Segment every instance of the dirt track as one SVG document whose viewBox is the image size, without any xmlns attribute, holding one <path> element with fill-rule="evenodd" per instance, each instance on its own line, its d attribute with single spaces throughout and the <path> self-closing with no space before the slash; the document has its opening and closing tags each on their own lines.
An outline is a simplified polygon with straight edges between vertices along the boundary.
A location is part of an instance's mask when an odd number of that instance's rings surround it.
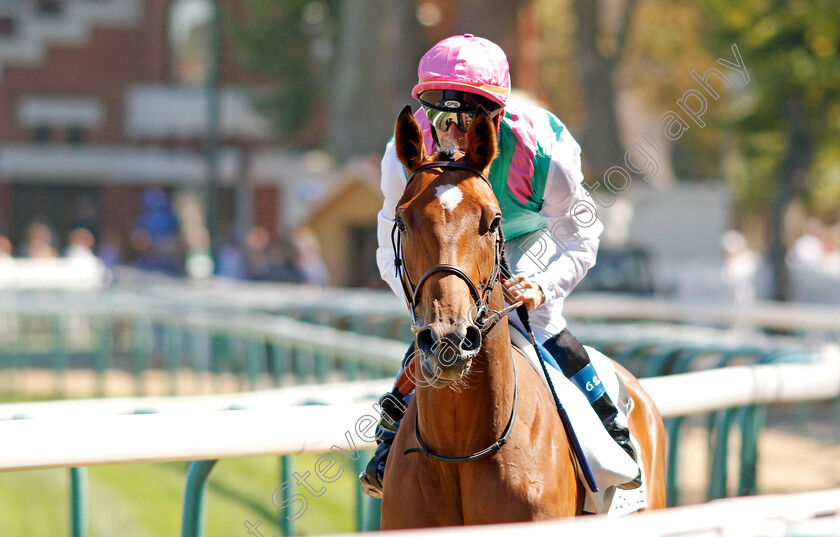
<svg viewBox="0 0 840 537">
<path fill-rule="evenodd" d="M 773 428 L 764 428 L 759 439 L 758 486 L 760 494 L 790 493 L 819 490 L 840 487 L 840 445 L 821 441 Z M 681 504 L 700 503 L 706 501 L 706 491 L 708 471 L 707 433 L 701 428 L 694 428 L 686 432 L 681 455 L 682 461 L 680 470 Z M 737 445 L 732 444 L 730 450 L 730 460 L 729 491 L 735 491 L 737 487 Z"/>
</svg>

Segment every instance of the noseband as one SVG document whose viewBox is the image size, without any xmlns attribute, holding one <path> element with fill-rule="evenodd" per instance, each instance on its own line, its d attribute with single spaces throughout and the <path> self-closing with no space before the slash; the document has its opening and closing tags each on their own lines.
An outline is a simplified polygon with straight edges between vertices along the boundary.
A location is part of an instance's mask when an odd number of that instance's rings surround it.
<svg viewBox="0 0 840 537">
<path fill-rule="evenodd" d="M 484 333 L 494 326 L 496 322 L 518 306 L 514 304 L 489 314 L 488 302 L 494 287 L 498 282 L 502 268 L 505 264 L 504 255 L 504 236 L 500 225 L 496 231 L 496 241 L 493 267 L 488 281 L 481 294 L 473 281 L 462 269 L 450 264 L 437 264 L 427 270 L 414 285 L 404 267 L 401 238 L 396 221 L 392 230 L 392 242 L 395 258 L 396 275 L 400 279 L 412 319 L 412 332 L 418 333 L 415 310 L 423 284 L 434 274 L 442 272 L 453 274 L 463 280 L 467 285 L 476 307 L 475 322 Z M 460 463 L 478 460 L 491 455 L 500 449 L 509 439 L 515 422 L 518 403 L 518 380 L 515 359 L 511 353 L 514 378 L 513 402 L 510 417 L 501 437 L 491 445 L 470 455 L 452 457 L 440 455 L 426 448 L 421 439 L 419 424 L 419 412 L 415 413 L 415 437 L 418 447 L 405 450 L 404 454 L 421 453 L 437 461 L 449 463 Z M 434 161 L 417 167 L 409 176 L 406 187 L 419 172 L 433 168 L 452 168 L 468 171 L 482 178 L 492 189 L 492 185 L 483 172 L 461 161 Z"/>
<path fill-rule="evenodd" d="M 474 322 L 479 326 L 483 332 L 488 330 L 502 317 L 513 310 L 513 305 L 500 311 L 493 311 L 491 316 L 488 305 L 489 299 L 494 287 L 498 281 L 503 263 L 504 247 L 504 237 L 500 226 L 496 231 L 496 242 L 493 267 L 486 285 L 480 293 L 478 287 L 466 273 L 458 267 L 450 264 L 437 264 L 428 269 L 420 278 L 415 286 L 404 267 L 401 237 L 396 221 L 392 229 L 392 246 L 394 250 L 396 274 L 402 285 L 405 297 L 412 319 L 412 332 L 417 333 L 419 329 L 416 319 L 416 305 L 420 298 L 420 292 L 424 283 L 433 275 L 440 272 L 452 274 L 463 280 L 467 285 L 476 307 Z M 492 188 L 490 181 L 482 171 L 460 161 L 435 161 L 419 166 L 408 176 L 406 188 L 417 174 L 430 168 L 451 168 L 468 171 L 480 177 Z"/>
</svg>

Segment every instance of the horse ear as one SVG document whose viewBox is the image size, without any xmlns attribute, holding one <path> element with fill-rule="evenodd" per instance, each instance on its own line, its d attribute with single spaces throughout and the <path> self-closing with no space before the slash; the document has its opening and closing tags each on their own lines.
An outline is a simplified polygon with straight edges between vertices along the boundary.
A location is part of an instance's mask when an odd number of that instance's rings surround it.
<svg viewBox="0 0 840 537">
<path fill-rule="evenodd" d="M 398 117 L 395 128 L 395 146 L 398 158 L 409 171 L 413 170 L 426 160 L 427 156 L 424 143 L 421 127 L 412 114 L 410 105 L 406 105 Z"/>
<path fill-rule="evenodd" d="M 488 113 L 484 108 L 480 106 L 475 118 L 471 123 L 467 135 L 467 149 L 465 159 L 478 169 L 485 170 L 496 156 L 497 148 L 497 135 L 493 121 Z"/>
</svg>

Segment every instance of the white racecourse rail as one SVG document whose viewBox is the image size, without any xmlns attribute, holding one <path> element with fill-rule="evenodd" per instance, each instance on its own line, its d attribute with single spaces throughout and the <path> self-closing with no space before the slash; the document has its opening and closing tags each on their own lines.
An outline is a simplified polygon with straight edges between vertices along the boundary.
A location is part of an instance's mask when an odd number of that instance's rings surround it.
<svg viewBox="0 0 840 537">
<path fill-rule="evenodd" d="M 362 418 L 375 413 L 371 402 L 355 402 L 390 389 L 390 380 L 337 385 L 222 396 L 71 401 L 0 405 L 0 438 L 15 439 L 0 446 L 0 471 L 109 464 L 228 458 L 275 454 L 315 453 L 328 451 L 331 445 L 346 446 L 348 430 L 361 448 L 373 447 L 371 432 L 358 423 Z M 840 395 L 840 352 L 836 346 L 826 346 L 818 360 L 807 364 L 783 364 L 733 367 L 668 376 L 640 379 L 665 418 L 745 405 L 829 399 Z M 288 406 L 306 400 L 333 404 L 309 406 Z M 358 435 L 357 426 L 365 433 Z"/>
<path fill-rule="evenodd" d="M 511 535 L 530 537 L 616 536 L 627 537 L 827 537 L 840 535 L 840 489 L 787 495 L 762 496 L 719 500 L 700 506 L 680 507 L 634 516 L 609 519 L 605 515 L 544 522 L 389 532 L 389 537 L 507 537 Z"/>
<path fill-rule="evenodd" d="M 346 449 L 351 437 L 357 449 L 371 447 L 372 424 L 376 414 L 371 403 L 354 403 L 390 388 L 390 380 L 333 386 L 322 386 L 231 396 L 218 396 L 75 401 L 0 405 L 0 438 L 14 439 L 0 446 L 0 471 L 128 463 L 231 458 L 251 456 L 327 452 L 333 444 Z M 735 367 L 641 380 L 666 418 L 750 404 L 830 399 L 840 394 L 840 352 L 836 346 L 826 346 L 818 359 L 809 364 L 787 364 Z M 571 530 L 576 534 L 666 535 L 693 534 L 708 527 L 706 535 L 761 536 L 785 535 L 784 524 L 805 520 L 822 526 L 837 524 L 840 511 L 840 490 L 804 495 L 717 502 L 700 510 L 686 508 L 622 520 L 620 530 L 596 519 L 528 526 L 527 531 L 539 533 Z M 458 531 L 506 532 L 511 530 L 484 527 Z M 310 406 L 289 406 L 314 399 L 331 404 Z M 840 535 L 840 526 L 832 526 L 838 531 L 814 533 L 808 535 Z M 606 524 L 596 528 L 588 524 Z"/>
</svg>

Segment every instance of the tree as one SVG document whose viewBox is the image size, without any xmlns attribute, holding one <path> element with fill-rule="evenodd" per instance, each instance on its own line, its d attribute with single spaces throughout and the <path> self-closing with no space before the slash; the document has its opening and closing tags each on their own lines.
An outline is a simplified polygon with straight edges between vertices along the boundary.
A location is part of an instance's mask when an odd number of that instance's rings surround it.
<svg viewBox="0 0 840 537">
<path fill-rule="evenodd" d="M 265 83 L 256 98 L 259 108 L 272 119 L 275 132 L 282 138 L 289 138 L 295 135 L 317 107 L 326 101 L 326 78 L 331 68 L 337 30 L 339 0 L 243 0 L 238 17 L 228 17 L 238 50 L 246 67 L 263 78 Z"/>
<path fill-rule="evenodd" d="M 627 108 L 637 103 L 653 118 L 674 107 L 675 102 L 686 89 L 697 84 L 690 71 L 715 62 L 699 43 L 700 15 L 695 6 L 666 0 L 645 0 L 637 3 L 620 0 L 599 0 L 591 5 L 574 5 L 572 0 L 536 0 L 540 30 L 540 86 L 543 98 L 550 100 L 551 106 L 582 142 L 584 162 L 593 180 L 608 167 L 623 164 L 624 146 L 640 140 L 620 138 L 633 130 L 633 125 L 621 125 L 624 110 L 619 109 L 619 103 Z M 718 177 L 718 131 L 711 126 L 704 129 L 691 129 L 674 147 L 674 173 L 681 177 Z M 621 96 L 632 96 L 631 100 L 622 100 Z M 594 109 L 598 115 L 589 114 Z"/>
<path fill-rule="evenodd" d="M 343 159 L 362 153 L 381 153 L 393 130 L 398 111 L 406 104 L 418 105 L 409 92 L 417 82 L 417 66 L 421 56 L 438 40 L 458 33 L 470 33 L 490 39 L 504 48 L 511 58 L 516 42 L 516 16 L 523 0 L 507 1 L 502 7 L 509 16 L 499 16 L 499 3 L 488 0 L 451 0 L 447 2 L 375 0 L 347 0 L 342 4 L 338 59 L 331 94 L 329 144 L 338 157 Z M 424 27 L 418 19 L 419 8 L 433 11 L 428 18 L 420 16 L 428 26 Z"/>
<path fill-rule="evenodd" d="M 585 111 L 584 129 L 581 135 L 581 142 L 586 145 L 589 154 L 587 161 L 595 176 L 600 176 L 613 165 L 623 162 L 624 148 L 621 142 L 617 112 L 616 71 L 625 52 L 632 21 L 638 0 L 626 0 L 622 2 L 610 2 L 606 0 L 573 0 L 572 5 L 577 27 L 575 35 L 578 68 Z M 616 10 L 617 17 L 605 17 L 604 9 Z"/>
<path fill-rule="evenodd" d="M 381 154 L 387 141 L 391 137 L 399 110 L 411 101 L 410 90 L 416 82 L 416 63 L 427 46 L 422 38 L 412 2 L 395 2 L 391 0 L 345 0 L 341 8 L 337 63 L 331 78 L 328 141 L 328 145 L 339 159 L 343 160 L 361 154 Z"/>
<path fill-rule="evenodd" d="M 825 160 L 830 159 L 836 166 L 840 125 L 840 56 L 837 51 L 840 40 L 840 20 L 837 16 L 837 4 L 829 0 L 803 0 L 792 2 L 760 0 L 746 0 L 736 3 L 725 0 L 704 0 L 706 45 L 715 50 L 736 44 L 750 72 L 749 95 L 745 109 L 728 120 L 729 125 L 738 136 L 736 162 L 740 161 L 740 166 L 733 166 L 736 182 L 751 184 L 767 202 L 767 257 L 772 273 L 772 298 L 783 300 L 790 296 L 786 263 L 785 216 L 792 204 L 814 202 L 808 195 L 815 184 L 814 171 L 826 167 Z M 758 170 L 765 171 L 766 175 L 755 177 Z M 825 197 L 824 191 L 815 196 Z"/>
</svg>

